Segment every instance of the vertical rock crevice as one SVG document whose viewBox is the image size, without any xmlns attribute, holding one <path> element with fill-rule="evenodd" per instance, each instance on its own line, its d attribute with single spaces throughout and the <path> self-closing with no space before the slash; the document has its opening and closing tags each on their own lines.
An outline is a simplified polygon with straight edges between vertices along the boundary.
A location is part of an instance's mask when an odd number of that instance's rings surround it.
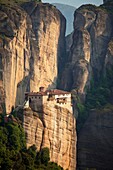
<svg viewBox="0 0 113 170">
<path fill-rule="evenodd" d="M 43 111 L 39 117 L 38 118 L 38 113 L 34 113 L 37 114 L 37 119 L 32 115 L 34 115 L 33 111 L 29 110 L 30 109 L 24 111 L 24 128 L 27 135 L 27 145 L 28 147 L 34 144 L 36 145 L 37 149 L 40 149 L 44 147 L 48 147 L 50 150 L 50 157 L 51 161 L 55 162 L 59 165 L 63 167 L 64 169 L 75 170 L 76 166 L 76 122 L 73 114 L 68 109 L 53 105 L 50 103 L 46 103 L 48 104 L 44 105 Z M 32 126 L 31 124 L 29 120 L 29 118 L 32 122 Z M 38 129 L 36 129 L 36 125 L 37 123 Z M 30 128 L 32 131 L 32 133 L 30 133 Z M 37 139 L 36 137 L 34 138 L 33 136 L 37 136 Z"/>
<path fill-rule="evenodd" d="M 97 7 L 92 5 L 83 5 L 75 11 L 74 20 L 74 29 L 70 51 L 68 55 L 68 59 L 65 65 L 64 71 L 62 73 L 60 84 L 60 88 L 67 90 L 76 90 L 78 94 L 83 95 L 84 95 L 83 99 L 83 101 L 86 94 L 86 89 L 90 88 L 90 82 L 92 78 L 96 81 L 98 82 L 105 69 L 105 65 L 107 56 L 108 45 L 111 40 L 112 35 L 113 31 L 113 26 L 112 28 L 113 23 L 111 15 L 105 10 L 101 7 Z M 69 41 L 69 36 L 68 39 Z"/>
<path fill-rule="evenodd" d="M 63 15 L 53 6 L 49 4 L 38 3 L 34 2 L 25 3 L 22 7 L 16 6 L 0 5 L 1 11 L 0 10 L 1 21 L 0 30 L 3 30 L 0 33 L 0 45 L 1 47 L 0 52 L 4 62 L 3 79 L 4 88 L 6 92 L 6 109 L 9 114 L 12 106 L 19 105 L 23 104 L 24 98 L 24 91 L 38 91 L 39 86 L 43 86 L 46 88 L 56 88 L 59 71 L 61 67 L 61 62 L 64 61 L 65 55 L 65 19 Z M 8 26 L 4 28 L 4 25 Z"/>
</svg>

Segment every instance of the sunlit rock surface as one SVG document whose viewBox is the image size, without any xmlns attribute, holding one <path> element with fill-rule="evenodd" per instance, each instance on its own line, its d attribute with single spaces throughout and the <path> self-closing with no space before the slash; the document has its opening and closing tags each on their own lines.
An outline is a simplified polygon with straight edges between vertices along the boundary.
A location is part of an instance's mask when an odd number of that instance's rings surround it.
<svg viewBox="0 0 113 170">
<path fill-rule="evenodd" d="M 27 141 L 27 145 L 28 147 L 34 144 L 35 144 L 38 150 L 44 147 L 48 147 L 50 150 L 50 155 L 51 161 L 53 161 L 57 163 L 65 169 L 74 170 L 76 169 L 76 121 L 72 112 L 72 111 L 62 107 L 55 105 L 50 102 L 46 103 L 48 104 L 43 105 L 43 109 L 42 112 L 37 112 L 39 113 L 34 112 L 30 109 L 28 109 L 24 110 L 24 122 L 23 126 L 25 130 Z"/>
<path fill-rule="evenodd" d="M 46 88 L 55 88 L 57 80 L 59 70 L 61 67 L 63 60 L 63 56 L 65 59 L 65 37 L 64 39 L 65 33 L 65 19 L 61 13 L 53 6 L 49 4 L 45 4 L 33 2 L 23 4 L 23 9 L 18 6 L 6 5 L 0 4 L 0 61 L 1 65 L 0 72 L 1 73 L 0 78 L 3 82 L 3 87 L 5 91 L 6 95 L 5 104 L 6 102 L 6 109 L 8 113 L 11 111 L 12 106 L 23 104 L 24 100 L 24 91 L 38 91 L 39 86 L 43 86 Z"/>
</svg>

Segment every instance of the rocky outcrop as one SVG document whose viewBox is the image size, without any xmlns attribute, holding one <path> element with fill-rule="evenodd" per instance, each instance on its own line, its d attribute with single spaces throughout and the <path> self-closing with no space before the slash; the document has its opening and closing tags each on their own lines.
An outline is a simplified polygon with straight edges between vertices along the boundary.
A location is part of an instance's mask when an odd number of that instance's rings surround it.
<svg viewBox="0 0 113 170">
<path fill-rule="evenodd" d="M 57 163 L 64 168 L 64 170 L 68 169 L 69 170 L 75 170 L 76 166 L 76 124 L 74 116 L 71 111 L 67 109 L 53 104 L 48 103 L 44 105 L 43 106 L 43 111 L 38 113 L 34 112 L 30 109 L 25 109 L 23 114 L 24 114 L 24 122 L 23 126 L 26 132 L 27 144 L 28 147 L 34 144 L 35 144 L 38 150 L 39 150 L 44 147 L 48 147 L 50 150 L 50 160 Z"/>
<path fill-rule="evenodd" d="M 62 67 L 63 57 L 65 57 L 65 19 L 61 13 L 53 6 L 49 4 L 38 4 L 38 6 L 35 2 L 33 3 L 24 4 L 23 7 L 29 15 L 31 19 L 32 23 L 33 30 L 35 38 L 35 43 L 32 48 L 31 50 L 31 54 L 33 58 L 32 75 L 32 79 L 30 83 L 31 89 L 37 91 L 37 87 L 43 86 L 46 88 L 55 88 L 57 84 L 58 70 Z M 34 5 L 33 6 L 33 7 L 30 6 Z"/>
<path fill-rule="evenodd" d="M 103 0 L 104 3 L 111 1 L 112 0 Z"/>
<path fill-rule="evenodd" d="M 73 41 L 73 31 L 72 33 L 66 36 L 66 53 L 67 59 L 70 51 L 70 49 L 71 48 Z"/>
<path fill-rule="evenodd" d="M 82 45 L 84 50 L 84 44 L 90 42 L 90 48 L 86 48 L 83 54 L 83 58 L 87 59 L 88 68 L 89 68 L 85 75 L 89 75 L 86 78 L 86 83 L 82 82 L 78 81 L 79 78 L 81 81 L 83 77 L 80 78 L 79 72 L 75 70 L 76 75 L 75 80 L 77 80 L 75 83 L 79 82 L 78 87 L 80 93 L 80 86 L 83 85 L 84 89 L 82 93 L 85 91 L 86 87 L 90 86 L 90 82 L 91 78 L 94 82 L 98 83 L 101 78 L 102 81 L 103 76 L 108 76 L 112 73 L 113 65 L 113 38 L 113 24 L 111 8 L 112 10 L 112 4 L 107 6 L 105 5 L 98 8 L 91 6 L 82 6 L 75 14 L 75 36 L 77 29 L 81 34 L 82 39 L 86 33 L 87 37 L 87 40 L 82 42 L 79 46 L 80 48 Z M 82 170 L 89 169 L 104 170 L 108 169 L 111 170 L 113 166 L 112 161 L 113 157 L 112 150 L 112 132 L 113 134 L 112 127 L 112 118 L 113 118 L 112 114 L 113 110 L 112 105 L 100 110 L 91 111 L 88 118 L 82 128 L 78 135 L 77 152 L 77 164 L 78 164 L 77 168 Z M 77 60 L 81 60 L 77 57 L 79 53 L 80 56 L 82 48 L 79 49 L 76 44 L 75 48 L 77 50 L 73 53 L 69 55 L 73 57 L 71 59 L 71 63 L 75 61 L 76 64 Z M 74 49 L 74 41 L 71 50 Z M 85 58 L 86 54 L 88 54 L 89 58 Z M 112 98 L 108 100 L 112 103 Z M 82 23 L 77 22 L 81 19 Z M 108 70 L 109 70 L 109 74 L 106 74 Z M 110 89 L 111 93 L 112 95 L 112 89 Z M 80 42 L 80 36 L 78 40 Z M 111 84 L 112 80 L 109 80 Z M 84 35 L 84 30 L 86 31 Z M 77 52 L 78 49 L 78 53 Z"/>
<path fill-rule="evenodd" d="M 16 6 L 6 5 L 0 5 L 0 13 L 1 17 L 0 26 L 0 65 L 1 81 L 3 81 L 3 87 L 5 91 L 6 99 L 5 97 L 6 109 L 8 113 L 10 111 L 12 106 L 15 105 L 16 101 L 18 101 L 18 104 L 23 101 L 24 92 L 28 85 L 29 76 L 30 64 L 29 59 L 30 61 L 30 47 L 29 38 L 30 30 L 28 32 L 27 19 L 27 14 L 20 8 Z M 18 98 L 17 100 L 16 98 L 18 94 L 20 94 Z"/>
<path fill-rule="evenodd" d="M 107 54 L 106 52 L 105 66 L 105 72 L 106 74 L 106 70 L 110 70 L 111 69 L 112 71 L 113 67 L 113 40 L 112 38 L 108 45 Z"/>
<path fill-rule="evenodd" d="M 0 89 L 1 90 L 5 91 L 5 96 L 6 110 L 8 114 L 11 110 L 12 106 L 20 105 L 16 110 L 22 109 L 22 105 L 24 101 L 24 92 L 33 91 L 38 91 L 39 86 L 43 86 L 47 89 L 57 87 L 57 79 L 61 70 L 62 70 L 66 55 L 65 54 L 65 19 L 61 13 L 53 6 L 49 4 L 45 4 L 34 2 L 24 3 L 21 7 L 15 5 L 9 4 L 5 5 L 0 3 L 0 81 L 2 85 Z M 70 106 L 71 110 L 53 105 L 47 105 L 49 104 L 43 106 L 42 112 L 37 113 L 29 109 L 24 110 L 24 119 L 19 113 L 19 116 L 22 120 L 24 129 L 25 129 L 28 147 L 35 144 L 38 150 L 44 147 L 48 147 L 50 149 L 50 153 L 51 161 L 57 162 L 60 166 L 61 165 L 64 169 L 75 170 L 76 166 L 76 124 L 75 119 L 72 113 L 72 107 Z"/>
<path fill-rule="evenodd" d="M 99 7 L 91 5 L 84 5 L 77 9 L 75 13 L 74 26 L 74 32 L 72 38 L 72 45 L 67 47 L 67 62 L 65 63 L 65 67 L 62 73 L 61 80 L 60 88 L 67 90 L 72 90 L 74 101 L 74 107 L 75 115 L 77 118 L 77 109 L 76 105 L 77 101 L 79 102 L 84 101 L 87 91 L 90 87 L 91 80 L 96 84 L 104 77 L 106 77 L 106 75 L 111 76 L 113 68 L 113 10 L 112 12 L 113 4 L 111 3 L 106 3 Z M 101 170 L 112 169 L 113 165 L 112 161 L 113 157 L 112 150 L 112 133 L 113 135 L 112 126 L 112 115 L 113 109 L 108 109 L 98 111 L 90 112 L 89 116 L 78 135 L 77 152 L 77 164 L 78 164 L 77 168 L 81 170 L 92 169 Z M 71 36 L 67 40 L 71 43 Z M 110 92 L 112 95 L 112 86 Z M 110 102 L 113 100 L 109 98 Z M 82 111 L 82 104 L 80 108 Z M 84 111 L 84 115 L 84 118 L 86 113 Z M 105 73 L 109 70 L 108 74 Z"/>
<path fill-rule="evenodd" d="M 112 145 L 113 141 L 113 123 L 112 125 L 113 119 L 113 106 L 108 106 L 105 108 L 100 110 L 96 110 L 91 112 L 88 119 L 84 125 L 79 135 L 78 136 L 78 152 L 77 156 L 78 162 L 78 169 L 80 169 L 84 170 L 88 168 L 92 168 L 98 170 L 112 170 L 113 168 L 113 149 Z"/>
<path fill-rule="evenodd" d="M 5 5 L 1 4 L 0 7 L 0 67 L 0 78 L 3 82 L 3 87 L 5 91 L 6 95 L 5 104 L 6 102 L 6 108 L 7 112 L 10 112 L 12 106 L 18 105 L 23 103 L 24 99 L 24 91 L 38 91 L 39 86 L 44 86 L 47 88 L 53 87 L 52 88 L 56 87 L 57 78 L 63 61 L 63 57 L 65 52 L 65 46 L 64 48 L 65 40 L 64 38 L 65 34 L 65 19 L 63 16 L 56 8 L 49 4 L 45 4 L 33 2 L 30 2 L 23 5 L 23 9 L 19 6 L 8 4 L 10 5 Z"/>
<path fill-rule="evenodd" d="M 2 81 L 0 81 L 0 114 L 4 113 L 5 111 L 5 92 L 3 86 Z"/>
<path fill-rule="evenodd" d="M 72 46 L 70 47 L 70 51 L 66 65 L 62 75 L 60 88 L 67 90 L 70 90 L 75 89 L 78 93 L 83 94 L 85 94 L 86 90 L 90 85 L 90 81 L 92 76 L 94 80 L 95 81 L 99 81 L 100 78 L 104 71 L 106 67 L 107 53 L 108 49 L 108 45 L 111 40 L 113 33 L 113 23 L 111 15 L 105 8 L 93 6 L 94 5 L 84 5 L 82 6 L 76 10 L 75 14 L 74 25 L 74 30 Z"/>
</svg>

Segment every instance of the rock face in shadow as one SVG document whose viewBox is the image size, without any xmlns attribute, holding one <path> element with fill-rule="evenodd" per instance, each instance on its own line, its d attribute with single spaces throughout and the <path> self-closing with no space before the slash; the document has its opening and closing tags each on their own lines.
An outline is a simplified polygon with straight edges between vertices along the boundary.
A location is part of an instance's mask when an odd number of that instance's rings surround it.
<svg viewBox="0 0 113 170">
<path fill-rule="evenodd" d="M 71 47 L 67 46 L 67 61 L 64 69 L 62 73 L 61 80 L 60 88 L 67 90 L 72 90 L 73 93 L 82 101 L 84 101 L 87 91 L 90 87 L 91 80 L 97 83 L 106 75 L 107 70 L 113 69 L 113 15 L 112 11 L 113 5 L 112 3 L 106 3 L 102 6 L 98 7 L 91 5 L 84 5 L 77 9 L 75 13 L 74 26 L 74 31 L 73 36 L 68 37 L 67 42 L 72 42 Z M 113 156 L 112 150 L 113 152 L 112 144 L 113 140 L 112 121 L 113 116 L 112 114 L 113 110 L 104 111 L 104 109 L 100 111 L 102 112 L 96 111 L 90 114 L 88 119 L 82 128 L 80 133 L 78 137 L 78 142 L 77 146 L 78 150 L 77 154 L 78 158 L 77 157 L 78 167 L 77 165 L 78 170 L 85 170 L 88 168 L 93 168 L 97 170 L 111 170 L 113 166 L 112 160 Z M 75 113 L 77 117 L 76 110 L 76 102 L 74 107 Z"/>
<path fill-rule="evenodd" d="M 84 125 L 79 135 L 78 136 L 78 159 L 78 169 L 83 170 L 84 170 L 87 168 L 93 168 L 97 170 L 108 170 L 106 169 L 112 170 L 113 164 L 113 145 L 112 147 L 113 139 L 113 108 L 110 109 L 108 108 L 105 109 L 97 111 L 96 110 L 91 113 L 90 114 L 88 119 Z"/>
<path fill-rule="evenodd" d="M 76 168 L 76 122 L 71 110 L 70 112 L 68 109 L 52 104 L 54 105 L 48 103 L 48 104 L 43 105 L 43 111 L 38 113 L 34 112 L 30 109 L 28 109 L 24 110 L 24 122 L 23 126 L 26 132 L 27 144 L 28 147 L 34 144 L 35 144 L 38 150 L 44 147 L 48 147 L 50 150 L 50 160 L 57 163 L 57 164 L 61 166 L 66 170 L 66 169 L 71 170 L 75 170 Z"/>
<path fill-rule="evenodd" d="M 84 5 L 82 6 L 76 10 L 74 20 L 74 30 L 72 44 L 70 48 L 70 52 L 69 53 L 69 48 L 68 46 L 67 63 L 66 61 L 64 72 L 63 70 L 61 81 L 60 88 L 67 90 L 77 90 L 79 94 L 84 94 L 85 96 L 86 90 L 86 89 L 90 87 L 90 81 L 93 76 L 94 80 L 94 81 L 98 81 L 105 70 L 106 66 L 106 61 L 108 57 L 107 53 L 108 49 L 109 42 L 111 41 L 113 34 L 113 22 L 111 14 L 106 10 L 101 7 L 97 7 L 92 5 Z M 68 37 L 69 43 L 71 38 L 70 36 L 70 38 Z M 111 59 L 110 58 L 109 63 Z"/>
<path fill-rule="evenodd" d="M 23 104 L 24 98 L 24 91 L 38 91 L 39 86 L 44 86 L 45 88 L 56 87 L 57 78 L 63 61 L 63 57 L 65 57 L 65 37 L 64 39 L 65 33 L 65 19 L 61 13 L 53 6 L 49 4 L 45 4 L 33 2 L 28 2 L 30 3 L 26 3 L 21 7 L 13 5 L 6 5 L 0 4 L 0 64 L 0 80 L 3 81 L 3 87 L 5 91 L 6 95 L 6 108 L 7 112 L 10 112 L 12 106 Z"/>
<path fill-rule="evenodd" d="M 66 55 L 68 56 L 70 51 L 71 45 L 72 47 L 73 39 L 73 31 L 72 33 L 66 36 Z"/>
<path fill-rule="evenodd" d="M 113 0 L 103 0 L 103 3 L 106 3 L 111 1 Z"/>
</svg>

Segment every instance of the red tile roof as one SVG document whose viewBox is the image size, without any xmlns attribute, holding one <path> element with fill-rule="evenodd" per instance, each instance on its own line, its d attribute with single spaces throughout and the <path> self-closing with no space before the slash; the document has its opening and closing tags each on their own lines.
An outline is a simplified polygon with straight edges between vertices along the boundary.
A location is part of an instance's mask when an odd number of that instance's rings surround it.
<svg viewBox="0 0 113 170">
<path fill-rule="evenodd" d="M 65 91 L 57 89 L 50 89 L 52 90 L 47 90 L 44 92 L 26 92 L 25 95 L 34 96 L 44 96 L 48 94 L 48 93 L 54 95 L 68 94 L 70 94 L 70 92 Z"/>
<path fill-rule="evenodd" d="M 47 90 L 46 93 L 49 92 L 51 94 L 57 95 L 64 94 L 70 94 L 70 92 L 65 91 L 57 89 L 53 89 L 51 90 Z"/>
</svg>

